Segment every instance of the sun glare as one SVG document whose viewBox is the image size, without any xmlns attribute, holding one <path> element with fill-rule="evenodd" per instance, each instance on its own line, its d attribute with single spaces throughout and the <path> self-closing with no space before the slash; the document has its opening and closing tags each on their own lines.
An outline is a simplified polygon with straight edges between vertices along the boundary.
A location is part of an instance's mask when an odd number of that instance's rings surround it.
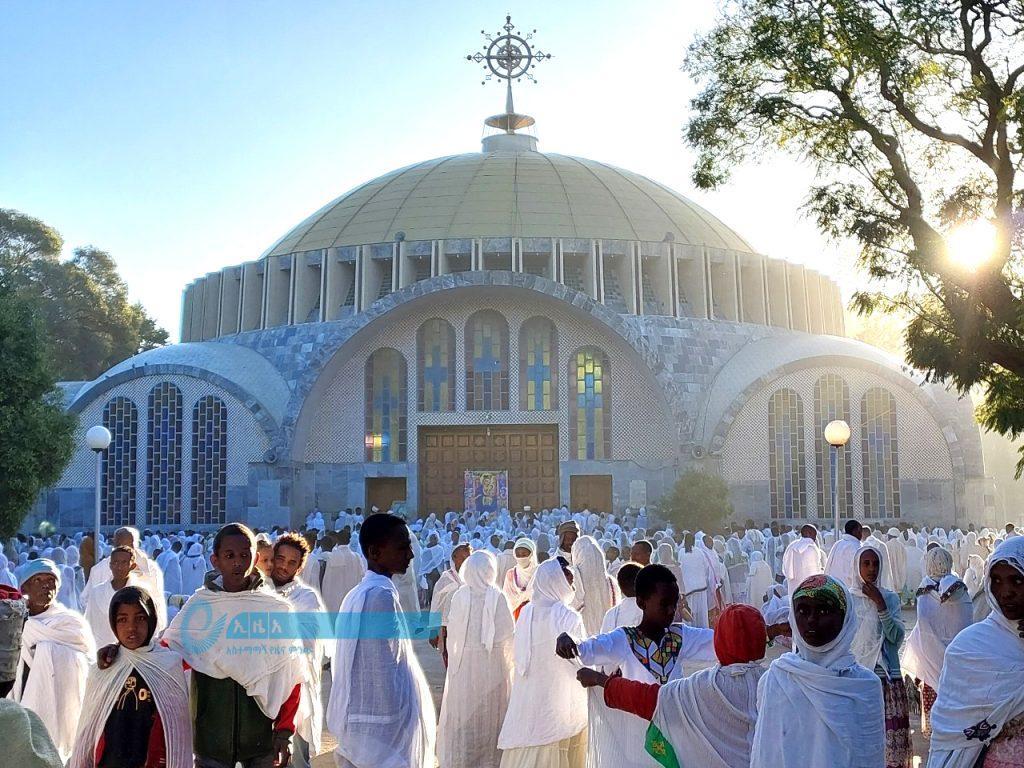
<svg viewBox="0 0 1024 768">
<path fill-rule="evenodd" d="M 976 219 L 957 226 L 946 235 L 947 252 L 949 257 L 957 266 L 970 271 L 974 271 L 991 258 L 995 249 L 997 232 L 992 222 L 984 219 Z"/>
</svg>

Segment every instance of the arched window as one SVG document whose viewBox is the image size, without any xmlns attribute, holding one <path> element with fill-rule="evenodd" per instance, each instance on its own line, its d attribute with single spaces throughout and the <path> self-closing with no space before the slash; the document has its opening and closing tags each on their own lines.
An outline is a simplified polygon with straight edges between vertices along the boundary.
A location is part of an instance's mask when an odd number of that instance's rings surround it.
<svg viewBox="0 0 1024 768">
<path fill-rule="evenodd" d="M 836 374 L 826 374 L 815 383 L 814 394 L 815 420 L 815 439 L 817 448 L 816 481 L 818 517 L 831 518 L 832 514 L 831 448 L 824 437 L 825 425 L 834 420 L 842 420 L 850 423 L 849 389 L 844 379 Z M 839 449 L 837 473 L 838 505 L 841 518 L 851 516 L 853 512 L 852 464 L 850 446 Z"/>
<path fill-rule="evenodd" d="M 103 413 L 103 425 L 110 431 L 112 438 L 111 444 L 102 457 L 102 471 L 101 524 L 105 526 L 126 526 L 132 524 L 136 505 L 136 455 L 139 423 L 137 409 L 132 401 L 124 397 L 112 398 L 105 406 Z"/>
<path fill-rule="evenodd" d="M 147 493 L 147 523 L 151 525 L 176 524 L 180 522 L 181 504 L 182 420 L 182 396 L 180 390 L 173 384 L 166 382 L 153 387 L 148 396 Z"/>
<path fill-rule="evenodd" d="M 520 332 L 519 347 L 520 371 L 520 393 L 521 409 L 525 411 L 543 411 L 557 409 L 558 405 L 557 386 L 557 355 L 558 343 L 557 331 L 553 323 L 546 318 L 534 317 L 523 324 Z"/>
<path fill-rule="evenodd" d="M 455 410 L 455 335 L 452 326 L 445 320 L 438 318 L 428 320 L 420 326 L 417 335 L 418 365 L 418 410 L 428 412 L 446 412 Z"/>
<path fill-rule="evenodd" d="M 201 398 L 194 407 L 192 415 L 192 427 L 193 443 L 191 459 L 192 479 L 192 503 L 195 511 L 192 522 L 198 524 L 223 524 L 225 520 L 226 506 L 228 415 L 227 407 L 221 399 L 211 395 Z"/>
<path fill-rule="evenodd" d="M 508 323 L 499 313 L 489 310 L 483 310 L 472 315 L 467 322 L 465 344 L 466 366 L 466 410 L 471 411 L 509 410 Z"/>
<path fill-rule="evenodd" d="M 377 349 L 368 359 L 365 368 L 365 453 L 367 462 L 400 462 L 406 460 L 407 428 L 407 370 L 405 358 L 396 350 L 391 348 Z"/>
<path fill-rule="evenodd" d="M 804 424 L 801 399 L 798 393 L 791 389 L 779 389 L 770 398 L 768 416 L 771 514 L 773 518 L 792 518 L 804 516 L 806 506 L 804 444 Z"/>
<path fill-rule="evenodd" d="M 887 390 L 877 387 L 868 390 L 863 397 L 861 407 L 862 427 L 862 456 L 864 499 L 864 515 L 871 518 L 892 518 L 900 516 L 900 502 L 896 405 L 894 396 Z"/>
<path fill-rule="evenodd" d="M 571 456 L 578 460 L 611 459 L 611 431 L 608 359 L 604 352 L 595 348 L 585 348 L 577 351 L 570 363 L 569 377 Z"/>
</svg>

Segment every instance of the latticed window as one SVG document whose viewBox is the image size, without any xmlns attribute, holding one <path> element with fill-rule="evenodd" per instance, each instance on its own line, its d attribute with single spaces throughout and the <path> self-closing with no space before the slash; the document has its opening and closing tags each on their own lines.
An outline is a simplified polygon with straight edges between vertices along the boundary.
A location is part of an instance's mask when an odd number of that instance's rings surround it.
<svg viewBox="0 0 1024 768">
<path fill-rule="evenodd" d="M 138 436 L 138 412 L 133 402 L 126 397 L 115 397 L 105 405 L 103 413 L 103 425 L 111 432 L 112 440 L 109 449 L 102 454 L 101 524 L 105 526 L 124 526 L 132 524 L 136 503 L 136 455 Z"/>
<path fill-rule="evenodd" d="M 887 390 L 877 387 L 868 390 L 863 397 L 861 409 L 863 426 L 862 439 L 862 459 L 865 515 L 874 518 L 894 518 L 900 516 L 900 503 L 896 405 L 894 396 Z"/>
<path fill-rule="evenodd" d="M 376 351 L 368 358 L 365 369 L 365 453 L 367 462 L 399 462 L 406 460 L 407 430 L 407 370 L 405 358 L 396 350 L 391 348 L 383 348 Z"/>
<path fill-rule="evenodd" d="M 578 460 L 611 459 L 611 424 L 609 390 L 609 368 L 607 356 L 601 350 L 594 348 L 585 348 L 578 351 L 572 359 L 569 380 L 571 405 L 570 414 L 571 455 Z"/>
<path fill-rule="evenodd" d="M 192 501 L 195 512 L 192 522 L 198 524 L 223 524 L 225 520 L 227 489 L 228 410 L 221 398 L 206 396 L 199 400 L 193 408 L 192 423 L 193 446 L 191 459 L 192 475 Z"/>
<path fill-rule="evenodd" d="M 181 505 L 182 431 L 182 396 L 180 390 L 173 384 L 166 382 L 153 387 L 148 396 L 148 417 L 149 437 L 147 449 L 147 522 L 152 525 L 176 524 L 180 522 Z"/>
<path fill-rule="evenodd" d="M 420 326 L 417 336 L 418 372 L 418 410 L 428 412 L 443 412 L 455 410 L 455 335 L 452 326 L 445 320 L 438 318 L 428 320 Z"/>
<path fill-rule="evenodd" d="M 804 424 L 802 404 L 799 394 L 791 389 L 779 389 L 770 398 L 768 413 L 770 488 L 771 513 L 773 518 L 786 518 L 803 517 L 806 509 L 804 443 Z"/>
<path fill-rule="evenodd" d="M 522 325 L 519 344 L 520 372 L 520 391 L 521 409 L 525 411 L 543 411 L 557 409 L 558 405 L 557 386 L 557 354 L 558 342 L 557 331 L 553 323 L 546 318 L 534 317 Z"/>
<path fill-rule="evenodd" d="M 833 514 L 830 446 L 824 437 L 825 426 L 833 420 L 842 420 L 850 424 L 849 389 L 844 379 L 836 374 L 826 374 L 815 383 L 814 394 L 816 452 L 817 456 L 816 473 L 817 507 L 819 517 L 829 517 Z M 840 516 L 847 517 L 852 515 L 853 507 L 852 463 L 850 446 L 839 449 L 837 472 L 838 505 Z"/>
<path fill-rule="evenodd" d="M 466 408 L 470 411 L 509 410 L 508 325 L 504 318 L 495 311 L 485 310 L 473 314 L 467 322 L 465 343 L 466 365 Z"/>
</svg>

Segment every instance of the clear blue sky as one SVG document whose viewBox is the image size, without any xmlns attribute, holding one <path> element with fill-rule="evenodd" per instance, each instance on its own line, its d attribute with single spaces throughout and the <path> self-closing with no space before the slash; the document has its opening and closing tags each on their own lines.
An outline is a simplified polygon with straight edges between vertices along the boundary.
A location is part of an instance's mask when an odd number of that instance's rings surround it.
<svg viewBox="0 0 1024 768">
<path fill-rule="evenodd" d="M 498 30 L 508 9 L 522 27 L 539 29 L 535 41 L 557 57 L 537 67 L 538 84 L 518 87 L 516 108 L 536 116 L 540 149 L 589 157 L 649 175 L 700 201 L 769 255 L 791 258 L 850 281 L 849 258 L 824 242 L 796 210 L 812 176 L 794 163 L 775 158 L 741 172 L 729 187 L 710 195 L 695 193 L 688 180 L 691 158 L 680 137 L 692 86 L 679 68 L 689 39 L 714 19 L 713 0 L 587 0 L 496 2 L 318 2 L 147 2 L 6 0 L 0 25 L 0 204 L 41 218 L 63 234 L 68 250 L 88 243 L 112 252 L 132 293 L 177 339 L 181 289 L 196 276 L 254 258 L 309 213 L 357 184 L 401 166 L 436 156 L 479 150 L 482 118 L 503 109 L 503 91 L 496 83 L 480 84 L 479 71 L 464 58 L 482 43 L 480 29 Z"/>
</svg>

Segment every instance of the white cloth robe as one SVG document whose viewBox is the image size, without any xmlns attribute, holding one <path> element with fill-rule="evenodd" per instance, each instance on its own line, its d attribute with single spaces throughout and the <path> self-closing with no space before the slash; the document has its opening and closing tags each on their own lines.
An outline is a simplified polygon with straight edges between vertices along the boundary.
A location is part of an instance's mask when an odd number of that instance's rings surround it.
<svg viewBox="0 0 1024 768">
<path fill-rule="evenodd" d="M 892 580 L 892 589 L 898 593 L 902 593 L 905 589 L 907 578 L 907 563 L 906 550 L 904 546 L 902 538 L 897 537 L 888 539 L 885 545 L 891 570 Z"/>
<path fill-rule="evenodd" d="M 814 539 L 801 537 L 787 546 L 783 557 L 782 570 L 788 586 L 788 590 L 792 592 L 806 578 L 824 572 L 825 556 Z"/>
<path fill-rule="evenodd" d="M 136 568 L 134 574 L 138 580 L 138 586 L 145 589 L 153 599 L 156 608 L 158 619 L 158 625 L 162 628 L 167 626 L 167 602 L 165 597 L 163 573 L 157 564 L 141 548 L 135 548 Z M 88 593 L 92 587 L 111 579 L 110 560 L 109 555 L 94 566 L 90 572 L 89 578 L 80 598 L 81 604 L 85 605 L 88 600 Z"/>
<path fill-rule="evenodd" d="M 111 581 L 108 580 L 95 585 L 90 589 L 85 606 L 84 614 L 98 648 L 118 642 L 110 625 L 109 616 L 109 608 L 110 602 L 116 592 Z M 130 573 L 125 586 L 139 586 L 144 588 L 139 579 Z M 158 621 L 156 632 L 157 637 L 164 628 Z"/>
<path fill-rule="evenodd" d="M 711 567 L 706 556 L 695 548 L 690 553 L 680 551 L 679 560 L 683 578 L 679 589 L 685 597 L 690 610 L 694 627 L 707 628 L 709 624 L 709 606 L 714 598 L 709 594 L 717 582 L 717 578 L 711 571 Z"/>
<path fill-rule="evenodd" d="M 181 578 L 181 594 L 188 596 L 194 594 L 197 590 L 203 586 L 207 569 L 207 564 L 201 552 L 196 555 L 187 555 L 180 560 Z"/>
<path fill-rule="evenodd" d="M 348 546 L 336 546 L 327 556 L 325 569 L 321 591 L 321 595 L 327 610 L 333 612 L 338 611 L 346 595 L 361 582 L 366 570 L 365 561 Z"/>
<path fill-rule="evenodd" d="M 324 712 L 321 697 L 323 666 L 327 650 L 325 638 L 330 636 L 330 627 L 318 625 L 317 631 L 301 638 L 304 646 L 303 660 L 305 673 L 300 692 L 300 703 L 296 723 L 296 733 L 309 744 L 311 758 L 320 752 Z M 275 591 L 290 602 L 296 614 L 303 615 L 301 627 L 308 628 L 315 617 L 318 622 L 324 618 L 325 607 L 319 593 L 297 576 L 293 581 L 280 587 L 275 586 Z"/>
<path fill-rule="evenodd" d="M 826 574 L 840 580 L 849 588 L 857 584 L 856 557 L 861 545 L 860 540 L 849 534 L 845 534 L 836 542 L 829 554 L 825 568 Z"/>
<path fill-rule="evenodd" d="M 973 606 L 966 592 L 962 590 L 942 604 L 938 593 L 934 589 L 917 598 L 917 622 L 906 641 L 901 656 L 901 669 L 907 676 L 921 680 L 935 690 L 939 692 L 939 681 L 946 649 L 959 632 L 971 624 L 973 620 Z"/>
<path fill-rule="evenodd" d="M 602 623 L 601 635 L 620 627 L 633 627 L 638 625 L 643 617 L 643 613 L 637 604 L 635 597 L 624 597 L 621 602 L 608 610 Z"/>
</svg>

